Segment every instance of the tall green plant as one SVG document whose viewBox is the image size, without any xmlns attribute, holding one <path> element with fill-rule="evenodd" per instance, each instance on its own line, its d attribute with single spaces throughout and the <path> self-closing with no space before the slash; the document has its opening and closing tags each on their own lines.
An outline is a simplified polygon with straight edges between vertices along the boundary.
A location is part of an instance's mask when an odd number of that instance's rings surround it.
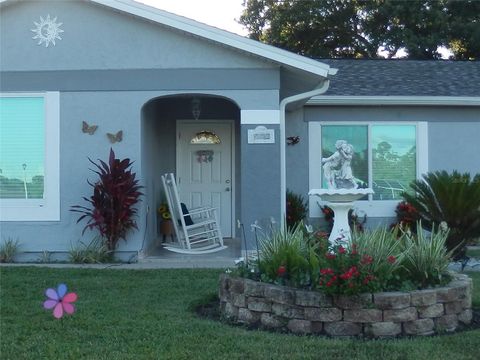
<svg viewBox="0 0 480 360">
<path fill-rule="evenodd" d="M 280 284 L 301 287 L 309 286 L 318 276 L 319 265 L 318 260 L 314 251 L 307 243 L 304 238 L 303 224 L 301 223 L 294 228 L 279 230 L 275 229 L 267 236 L 260 238 L 260 255 L 259 268 L 261 273 L 266 277 L 265 281 L 272 281 Z"/>
<path fill-rule="evenodd" d="M 96 228 L 105 240 L 108 250 L 115 250 L 117 244 L 120 239 L 126 240 L 126 236 L 129 230 L 138 228 L 134 218 L 138 210 L 134 207 L 142 194 L 139 190 L 143 187 L 137 184 L 136 174 L 131 171 L 132 162 L 128 158 L 121 160 L 116 158 L 113 149 L 110 149 L 110 154 L 108 164 L 100 160 L 98 164 L 89 159 L 89 160 L 98 170 L 91 170 L 99 176 L 99 180 L 95 183 L 88 182 L 93 188 L 93 195 L 89 198 L 83 197 L 84 200 L 90 203 L 91 207 L 87 207 L 78 205 L 72 206 L 71 211 L 77 212 L 82 214 L 77 221 L 77 223 L 87 218 L 87 223 L 83 230 Z"/>
<path fill-rule="evenodd" d="M 433 227 L 429 237 L 422 231 L 418 231 L 417 236 L 404 236 L 402 239 L 406 247 L 405 256 L 402 262 L 403 269 L 407 274 L 408 278 L 420 288 L 442 284 L 446 279 L 447 268 L 450 262 L 450 258 L 453 250 L 447 251 L 446 244 L 449 234 L 448 230 Z"/>
<path fill-rule="evenodd" d="M 417 210 L 424 228 L 431 231 L 435 225 L 446 222 L 450 230 L 449 235 L 445 243 L 448 250 L 456 250 L 451 254 L 456 259 L 463 257 L 467 243 L 480 236 L 480 174 L 475 175 L 472 179 L 469 173 L 460 174 L 455 170 L 451 175 L 445 171 L 429 172 L 420 180 L 413 181 L 409 186 L 414 190 L 414 194 L 402 193 L 402 197 Z"/>
</svg>

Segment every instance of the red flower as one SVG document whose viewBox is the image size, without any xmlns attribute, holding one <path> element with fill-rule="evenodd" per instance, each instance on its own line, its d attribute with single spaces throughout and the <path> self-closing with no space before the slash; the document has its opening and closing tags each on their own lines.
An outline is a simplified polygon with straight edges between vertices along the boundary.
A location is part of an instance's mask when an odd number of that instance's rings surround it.
<svg viewBox="0 0 480 360">
<path fill-rule="evenodd" d="M 286 273 L 287 271 L 285 266 L 283 265 L 281 265 L 277 270 L 277 274 L 279 277 L 283 277 Z"/>
<path fill-rule="evenodd" d="M 387 259 L 388 262 L 392 264 L 395 263 L 396 259 L 395 256 L 389 256 Z"/>
<path fill-rule="evenodd" d="M 372 257 L 368 255 L 364 255 L 361 261 L 362 264 L 365 265 L 371 264 L 373 261 L 373 257 Z"/>
<path fill-rule="evenodd" d="M 346 249 L 342 246 L 341 245 L 338 249 L 338 251 L 340 254 L 344 254 L 346 253 Z"/>
</svg>

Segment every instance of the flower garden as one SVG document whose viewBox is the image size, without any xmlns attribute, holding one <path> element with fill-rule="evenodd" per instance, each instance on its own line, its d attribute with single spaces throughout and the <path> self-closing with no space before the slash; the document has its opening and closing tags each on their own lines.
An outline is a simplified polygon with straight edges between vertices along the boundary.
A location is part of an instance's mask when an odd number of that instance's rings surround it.
<svg viewBox="0 0 480 360">
<path fill-rule="evenodd" d="M 467 276 L 448 271 L 449 263 L 465 254 L 466 245 L 480 235 L 480 205 L 470 199 L 480 199 L 479 174 L 471 182 L 468 174 L 437 172 L 426 176 L 412 185 L 417 193 L 416 197 L 405 194 L 408 201 L 400 202 L 397 208 L 397 223 L 389 227 L 367 230 L 363 228 L 365 217 L 360 219 L 351 214 L 352 237 L 347 241 L 338 238 L 335 244 L 328 243 L 328 233 L 305 227 L 299 217 L 287 211 L 287 220 L 291 220 L 285 229 L 271 229 L 257 239 L 256 256 L 243 262 L 234 272 L 221 276 L 219 289 L 220 309 L 223 316 L 231 321 L 257 327 L 300 333 L 315 333 L 333 336 L 387 337 L 427 335 L 454 331 L 470 324 L 472 320 L 471 281 Z M 305 214 L 302 198 L 287 194 L 287 207 L 290 197 L 293 210 Z M 326 206 L 321 209 L 328 223 L 335 216 Z M 459 207 L 461 200 L 448 194 L 450 190 L 463 195 L 466 206 Z M 451 211 L 452 206 L 456 210 L 456 214 Z"/>
</svg>

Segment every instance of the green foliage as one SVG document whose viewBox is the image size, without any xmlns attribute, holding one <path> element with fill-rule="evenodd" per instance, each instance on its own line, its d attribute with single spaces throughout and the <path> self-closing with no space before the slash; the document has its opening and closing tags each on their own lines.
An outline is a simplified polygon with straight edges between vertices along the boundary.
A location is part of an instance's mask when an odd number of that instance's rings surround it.
<svg viewBox="0 0 480 360">
<path fill-rule="evenodd" d="M 8 239 L 3 241 L 3 242 L 0 246 L 0 263 L 13 263 L 16 255 L 18 254 L 20 246 L 19 240 L 18 239 L 14 240 L 12 238 L 8 238 Z"/>
<path fill-rule="evenodd" d="M 423 179 L 412 182 L 410 186 L 416 195 L 403 192 L 402 197 L 416 209 L 422 221 L 422 226 L 430 232 L 434 226 L 445 222 L 450 230 L 449 235 L 445 244 L 449 251 L 456 249 L 452 254 L 455 260 L 465 255 L 465 246 L 480 235 L 480 174 L 475 175 L 472 179 L 468 173 L 461 174 L 455 171 L 450 174 L 445 171 L 437 171 L 423 175 Z"/>
<path fill-rule="evenodd" d="M 353 232 L 352 237 L 352 243 L 356 248 L 362 259 L 368 258 L 371 259 L 370 268 L 371 272 L 375 275 L 379 284 L 382 289 L 386 289 L 391 286 L 395 278 L 395 274 L 399 269 L 403 261 L 405 253 L 409 249 L 403 245 L 398 239 L 398 228 L 391 232 L 385 227 L 380 227 L 373 230 L 368 230 L 364 232 Z"/>
<path fill-rule="evenodd" d="M 451 252 L 448 252 L 445 245 L 448 237 L 448 231 L 433 228 L 428 238 L 423 231 L 419 231 L 416 236 L 411 236 L 405 235 L 401 240 L 404 244 L 404 258 L 401 264 L 404 272 L 403 277 L 408 279 L 421 288 L 443 284 L 451 278 L 446 276 L 448 266 L 450 262 Z M 421 228 L 421 223 L 418 227 Z"/>
<path fill-rule="evenodd" d="M 318 264 L 315 260 L 316 255 L 312 248 L 308 245 L 304 238 L 303 224 L 299 223 L 295 228 L 279 230 L 273 229 L 270 235 L 260 238 L 260 251 L 261 255 L 258 264 L 260 272 L 263 276 L 263 280 L 283 285 L 287 285 L 297 287 L 303 287 L 310 286 L 313 278 L 317 277 L 318 268 Z"/>
<path fill-rule="evenodd" d="M 81 242 L 75 247 L 72 247 L 69 252 L 69 261 L 73 263 L 105 263 L 113 261 L 113 253 L 108 248 L 101 237 L 96 237 L 88 244 Z"/>
<path fill-rule="evenodd" d="M 100 160 L 98 165 L 90 159 L 90 161 L 98 170 L 91 170 L 99 176 L 99 180 L 93 184 L 89 182 L 93 189 L 93 195 L 89 198 L 83 199 L 91 204 L 91 208 L 77 205 L 72 207 L 71 211 L 82 214 L 77 221 L 77 223 L 87 218 L 87 223 L 83 230 L 96 228 L 102 237 L 106 238 L 106 245 L 109 250 L 115 250 L 117 244 L 120 239 L 126 240 L 127 233 L 132 229 L 138 229 L 134 219 L 138 210 L 134 207 L 142 194 L 140 191 L 141 187 L 136 178 L 136 174 L 131 171 L 132 162 L 128 158 L 121 160 L 116 158 L 112 148 L 110 154 L 108 164 Z"/>
<path fill-rule="evenodd" d="M 289 190 L 287 190 L 286 197 L 286 220 L 288 228 L 296 227 L 299 223 L 303 222 L 307 215 L 308 205 L 303 196 L 296 194 Z"/>
<path fill-rule="evenodd" d="M 245 0 L 243 12 L 240 21 L 249 31 L 250 37 L 306 56 L 326 58 L 332 57 L 355 58 L 379 58 L 379 49 L 383 50 L 389 58 L 395 56 L 402 47 L 410 59 L 432 59 L 441 58 L 437 48 L 444 45 L 452 50 L 456 59 L 475 59 L 480 55 L 480 2 L 472 0 L 466 1 L 436 0 L 330 0 L 286 0 L 282 1 L 272 0 Z"/>
</svg>

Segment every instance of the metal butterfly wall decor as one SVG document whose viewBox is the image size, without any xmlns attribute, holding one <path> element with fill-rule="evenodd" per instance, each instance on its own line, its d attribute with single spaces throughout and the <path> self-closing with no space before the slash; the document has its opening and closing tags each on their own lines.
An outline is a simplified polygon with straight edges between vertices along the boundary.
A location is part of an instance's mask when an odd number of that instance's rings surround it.
<svg viewBox="0 0 480 360">
<path fill-rule="evenodd" d="M 94 134 L 98 127 L 98 125 L 89 125 L 87 122 L 83 121 L 82 122 L 82 132 L 87 134 L 92 135 Z"/>
<path fill-rule="evenodd" d="M 287 144 L 290 145 L 294 145 L 298 143 L 299 143 L 300 139 L 300 137 L 298 136 L 289 136 L 291 137 L 287 137 Z"/>
<path fill-rule="evenodd" d="M 115 134 L 107 133 L 107 136 L 110 142 L 113 144 L 117 142 L 121 142 L 123 138 L 123 131 L 121 130 Z"/>
</svg>

